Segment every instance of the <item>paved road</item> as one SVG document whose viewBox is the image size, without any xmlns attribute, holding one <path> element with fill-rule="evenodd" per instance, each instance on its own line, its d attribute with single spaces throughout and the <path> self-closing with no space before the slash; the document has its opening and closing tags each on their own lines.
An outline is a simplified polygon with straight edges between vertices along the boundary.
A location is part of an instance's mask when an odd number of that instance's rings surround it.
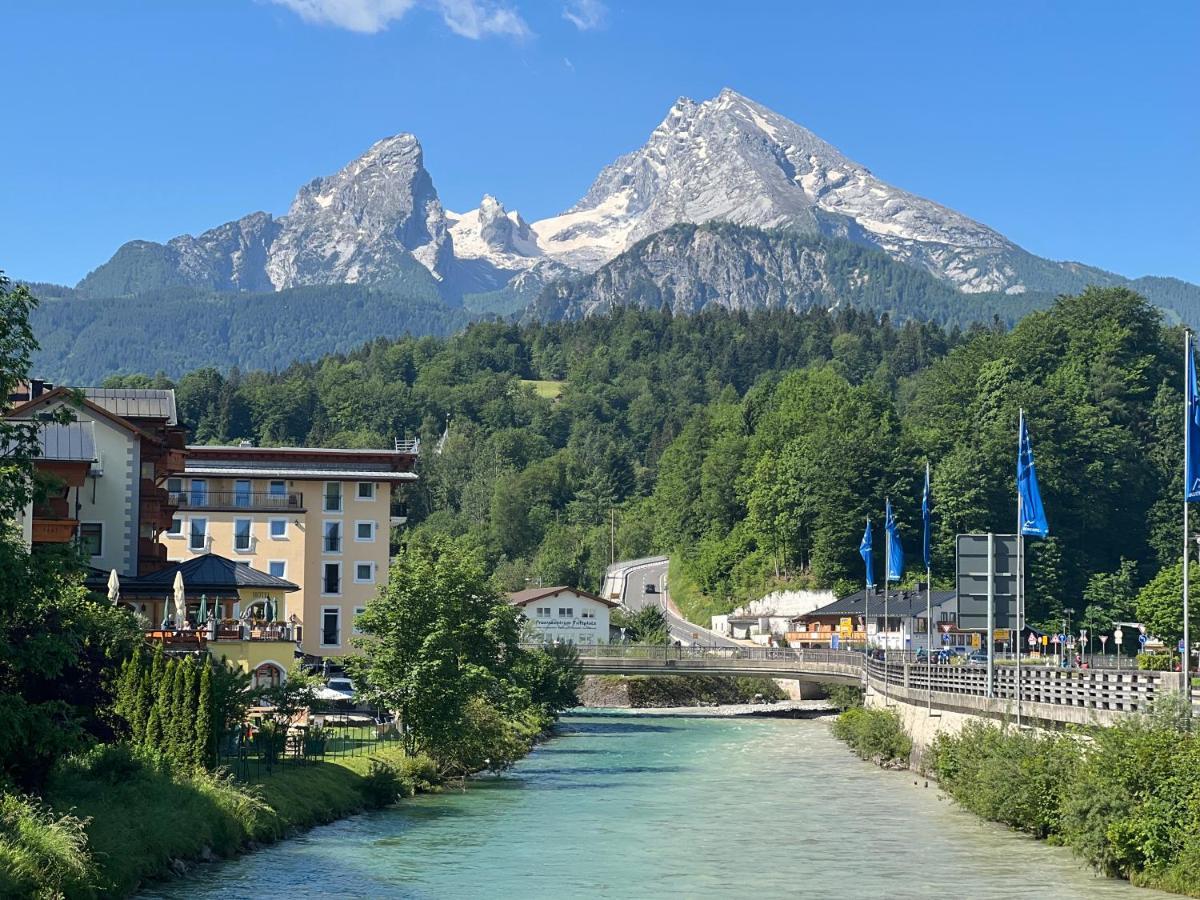
<svg viewBox="0 0 1200 900">
<path fill-rule="evenodd" d="M 602 596 L 619 601 L 629 610 L 636 611 L 647 606 L 656 606 L 663 610 L 671 640 L 687 645 L 698 644 L 708 646 L 743 646 L 741 643 L 719 635 L 702 626 L 685 620 L 670 603 L 668 577 L 669 557 L 661 556 L 618 562 L 607 569 Z M 649 593 L 646 588 L 652 585 L 655 591 Z"/>
</svg>

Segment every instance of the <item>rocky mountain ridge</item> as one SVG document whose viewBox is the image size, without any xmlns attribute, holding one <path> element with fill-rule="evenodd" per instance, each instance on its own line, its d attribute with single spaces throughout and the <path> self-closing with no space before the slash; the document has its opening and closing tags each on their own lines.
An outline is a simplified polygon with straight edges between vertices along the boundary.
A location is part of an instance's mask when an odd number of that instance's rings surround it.
<svg viewBox="0 0 1200 900">
<path fill-rule="evenodd" d="M 1077 263 L 1054 262 L 1032 255 L 994 230 L 948 208 L 885 183 L 806 128 L 728 88 L 709 101 L 678 100 L 644 144 L 603 169 L 583 198 L 559 215 L 530 223 L 489 194 L 476 209 L 461 213 L 444 210 L 415 135 L 402 134 L 379 141 L 339 171 L 301 186 L 285 216 L 257 212 L 194 236 L 182 235 L 163 244 L 133 240 L 79 283 L 78 294 L 91 297 L 126 296 L 179 285 L 221 292 L 280 291 L 307 285 L 360 284 L 422 294 L 435 290 L 449 305 L 487 312 L 512 313 L 549 290 L 535 308 L 554 309 L 561 282 L 582 280 L 592 285 L 590 299 L 568 303 L 565 314 L 581 314 L 617 301 L 593 277 L 643 241 L 674 226 L 723 222 L 752 228 L 840 238 L 882 252 L 964 294 L 1010 295 L 1075 290 L 1087 284 L 1126 284 L 1123 277 Z M 713 301 L 734 308 L 771 300 L 760 288 L 781 275 L 750 256 L 744 275 L 676 281 L 671 302 L 693 310 Z M 825 294 L 817 270 L 806 264 L 784 277 L 789 292 Z M 660 265 L 676 272 L 706 265 L 706 260 L 682 261 L 678 242 L 670 244 L 674 262 L 665 263 L 667 244 L 658 245 Z M 716 241 L 704 235 L 685 252 L 715 252 Z M 686 296 L 684 284 L 694 285 L 699 293 Z"/>
</svg>

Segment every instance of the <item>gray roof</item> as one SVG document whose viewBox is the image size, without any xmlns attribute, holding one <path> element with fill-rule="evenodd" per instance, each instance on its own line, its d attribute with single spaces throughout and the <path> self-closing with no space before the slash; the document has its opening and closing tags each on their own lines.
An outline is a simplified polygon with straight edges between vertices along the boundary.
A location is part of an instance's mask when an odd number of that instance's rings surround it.
<svg viewBox="0 0 1200 900">
<path fill-rule="evenodd" d="M 160 419 L 173 426 L 178 424 L 175 397 L 175 391 L 168 389 L 125 389 L 83 388 L 82 392 L 86 398 L 111 413 L 126 419 Z"/>
<path fill-rule="evenodd" d="M 926 592 L 922 590 L 906 590 L 889 590 L 888 605 L 888 616 L 924 618 L 926 610 Z M 838 615 L 843 616 L 863 615 L 866 607 L 864 591 L 860 590 L 806 614 L 793 617 L 798 620 L 803 620 L 808 617 Z M 956 598 L 956 593 L 952 591 L 940 591 L 934 590 L 931 596 L 932 605 L 936 610 Z M 873 614 L 883 616 L 884 606 L 884 595 L 882 590 L 872 591 L 870 598 L 870 608 Z"/>
<path fill-rule="evenodd" d="M 233 560 L 214 554 L 205 554 L 131 580 L 131 586 L 141 591 L 171 592 L 177 572 L 182 573 L 186 592 L 190 594 L 204 592 L 234 591 L 240 588 L 258 588 L 291 591 L 300 590 L 294 583 L 250 567 L 247 563 Z"/>
<path fill-rule="evenodd" d="M 39 428 L 40 458 L 49 460 L 68 461 L 97 461 L 94 434 L 94 423 L 90 421 L 80 421 L 64 424 L 48 423 Z"/>
</svg>

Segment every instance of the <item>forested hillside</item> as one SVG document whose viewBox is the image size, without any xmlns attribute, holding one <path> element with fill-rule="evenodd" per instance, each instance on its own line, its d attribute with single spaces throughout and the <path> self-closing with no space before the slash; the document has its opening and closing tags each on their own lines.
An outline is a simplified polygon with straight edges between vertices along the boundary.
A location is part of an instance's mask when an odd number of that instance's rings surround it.
<svg viewBox="0 0 1200 900">
<path fill-rule="evenodd" d="M 468 534 L 485 548 L 504 582 L 515 588 L 531 578 L 596 587 L 610 553 L 610 514 L 615 517 L 617 557 L 674 551 L 679 587 L 700 591 L 695 601 L 714 608 L 733 605 L 776 583 L 849 584 L 862 580 L 857 548 L 865 516 L 881 517 L 885 496 L 893 498 L 911 559 L 919 558 L 919 484 L 927 458 L 933 464 L 937 578 L 951 579 L 953 535 L 967 529 L 1007 531 L 1016 517 L 1013 481 L 1018 407 L 1027 409 L 1053 537 L 1030 545 L 1030 618 L 1049 621 L 1065 604 L 1080 608 L 1080 595 L 1099 596 L 1094 578 L 1118 571 L 1123 557 L 1134 562 L 1133 580 L 1147 582 L 1175 554 L 1179 462 L 1179 343 L 1154 308 L 1124 288 L 1092 289 L 1025 318 L 1010 333 L 995 325 L 961 331 L 910 321 L 899 327 L 853 310 L 732 314 L 717 310 L 690 317 L 627 308 L 579 322 L 521 326 L 480 323 L 449 339 L 377 340 L 359 349 L 274 373 L 197 370 L 177 380 L 179 408 L 200 441 L 387 446 L 395 436 L 422 436 L 421 485 L 408 502 L 412 526 L 424 532 Z M 142 376 L 111 383 L 153 383 Z"/>
</svg>

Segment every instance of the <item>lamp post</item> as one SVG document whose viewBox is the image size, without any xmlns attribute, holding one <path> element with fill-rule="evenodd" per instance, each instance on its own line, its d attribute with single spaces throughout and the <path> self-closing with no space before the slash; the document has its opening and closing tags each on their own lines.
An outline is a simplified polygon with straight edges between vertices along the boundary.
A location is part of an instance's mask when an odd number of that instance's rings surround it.
<svg viewBox="0 0 1200 900">
<path fill-rule="evenodd" d="M 1064 630 L 1063 648 L 1064 658 L 1066 658 L 1067 648 L 1067 641 L 1072 637 L 1071 624 L 1071 618 L 1075 611 L 1073 608 L 1064 608 L 1064 613 L 1066 617 L 1066 626 Z"/>
</svg>

